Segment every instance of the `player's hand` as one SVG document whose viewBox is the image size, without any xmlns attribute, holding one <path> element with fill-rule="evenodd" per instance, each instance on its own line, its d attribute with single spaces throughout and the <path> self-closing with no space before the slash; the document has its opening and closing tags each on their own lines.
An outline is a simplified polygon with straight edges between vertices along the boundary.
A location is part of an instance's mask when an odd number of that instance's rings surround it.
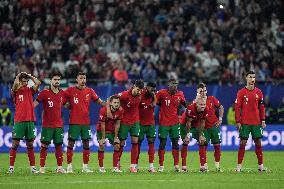
<svg viewBox="0 0 284 189">
<path fill-rule="evenodd" d="M 99 142 L 99 145 L 104 145 L 105 143 L 105 139 L 102 138 Z"/>
<path fill-rule="evenodd" d="M 188 144 L 190 140 L 189 137 L 186 136 L 183 140 L 184 145 L 185 144 Z"/>
<path fill-rule="evenodd" d="M 204 144 L 206 140 L 206 138 L 202 135 L 200 136 L 199 137 L 199 142 L 200 144 Z"/>
<path fill-rule="evenodd" d="M 115 145 L 116 144 L 119 144 L 120 142 L 119 138 L 117 136 L 114 140 Z"/>
<path fill-rule="evenodd" d="M 263 129 L 266 128 L 266 124 L 265 121 L 262 121 L 262 127 Z"/>
<path fill-rule="evenodd" d="M 241 128 L 241 124 L 240 123 L 236 123 L 236 127 L 239 132 Z"/>
<path fill-rule="evenodd" d="M 216 129 L 217 128 L 222 124 L 222 121 L 218 120 L 216 124 L 215 125 Z"/>
</svg>

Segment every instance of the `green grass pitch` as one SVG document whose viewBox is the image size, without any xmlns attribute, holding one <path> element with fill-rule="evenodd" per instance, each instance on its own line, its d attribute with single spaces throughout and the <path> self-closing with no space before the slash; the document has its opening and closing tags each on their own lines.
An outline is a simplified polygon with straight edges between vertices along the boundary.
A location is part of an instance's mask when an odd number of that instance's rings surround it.
<svg viewBox="0 0 284 189">
<path fill-rule="evenodd" d="M 112 157 L 112 153 L 105 153 L 105 166 L 107 169 L 107 173 L 101 174 L 98 172 L 97 153 L 92 153 L 90 159 L 90 167 L 96 171 L 91 174 L 81 174 L 82 160 L 82 153 L 74 153 L 73 167 L 75 170 L 75 174 L 58 174 L 54 173 L 56 166 L 56 162 L 54 154 L 48 154 L 46 165 L 47 169 L 47 173 L 42 175 L 40 174 L 32 175 L 29 168 L 27 155 L 23 153 L 17 155 L 14 174 L 10 175 L 6 173 L 9 163 L 9 154 L 0 154 L 1 159 L 0 164 L 0 189 L 11 189 L 15 188 L 26 189 L 38 188 L 45 189 L 56 189 L 54 188 L 66 189 L 109 188 L 115 189 L 118 188 L 129 189 L 148 188 L 162 188 L 160 189 L 171 188 L 177 189 L 184 188 L 204 188 L 208 189 L 219 188 L 224 188 L 228 189 L 235 188 L 254 188 L 258 189 L 263 188 L 277 189 L 284 188 L 284 152 L 264 152 L 265 164 L 271 171 L 268 173 L 257 173 L 257 161 L 254 152 L 246 152 L 243 167 L 243 173 L 236 173 L 234 169 L 236 165 L 237 152 L 223 152 L 221 162 L 223 173 L 215 172 L 214 165 L 214 160 L 213 153 L 209 152 L 207 156 L 210 172 L 201 174 L 198 170 L 199 166 L 199 161 L 198 152 L 189 151 L 188 156 L 188 161 L 189 173 L 177 173 L 173 172 L 173 160 L 170 152 L 166 152 L 165 163 L 165 173 L 147 173 L 148 163 L 148 156 L 146 152 L 141 154 L 140 163 L 140 169 L 138 173 L 129 173 L 130 153 L 124 153 L 122 159 L 122 170 L 125 172 L 116 174 L 111 173 Z M 158 168 L 158 158 L 156 153 L 155 167 Z M 36 154 L 36 163 L 39 164 L 39 154 Z M 66 164 L 63 165 L 66 169 Z"/>
</svg>

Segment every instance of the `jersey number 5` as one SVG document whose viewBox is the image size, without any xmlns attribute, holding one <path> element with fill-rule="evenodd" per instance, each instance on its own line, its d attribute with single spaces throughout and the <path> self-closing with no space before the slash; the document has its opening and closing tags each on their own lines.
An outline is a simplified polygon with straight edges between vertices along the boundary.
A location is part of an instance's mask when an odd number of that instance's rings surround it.
<svg viewBox="0 0 284 189">
<path fill-rule="evenodd" d="M 165 100 L 166 106 L 169 106 L 170 104 L 170 100 Z"/>
</svg>

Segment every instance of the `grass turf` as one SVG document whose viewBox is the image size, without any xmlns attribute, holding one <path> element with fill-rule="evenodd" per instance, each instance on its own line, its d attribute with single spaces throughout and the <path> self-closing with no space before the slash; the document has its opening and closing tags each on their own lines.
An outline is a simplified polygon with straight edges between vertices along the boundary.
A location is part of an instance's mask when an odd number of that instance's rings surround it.
<svg viewBox="0 0 284 189">
<path fill-rule="evenodd" d="M 122 157 L 122 167 L 123 173 L 115 174 L 111 173 L 112 157 L 112 153 L 105 153 L 105 166 L 108 173 L 102 174 L 98 173 L 97 153 L 92 153 L 90 159 L 90 167 L 96 171 L 91 174 L 85 174 L 81 173 L 82 159 L 82 153 L 74 153 L 73 164 L 74 174 L 56 174 L 54 171 L 56 167 L 56 162 L 54 154 L 48 154 L 46 165 L 47 173 L 42 175 L 38 174 L 34 175 L 30 173 L 30 169 L 28 165 L 28 159 L 26 154 L 17 154 L 15 169 L 15 174 L 6 174 L 9 163 L 9 154 L 0 154 L 1 159 L 0 166 L 0 188 L 15 188 L 28 189 L 37 188 L 46 189 L 63 188 L 70 189 L 74 188 L 79 189 L 96 188 L 121 188 L 125 189 L 140 188 L 187 188 L 211 188 L 258 188 L 284 188 L 284 164 L 283 162 L 284 152 L 264 152 L 265 164 L 271 171 L 268 173 L 257 173 L 256 158 L 254 152 L 246 152 L 243 167 L 243 173 L 236 173 L 234 169 L 236 165 L 237 152 L 222 152 L 221 166 L 224 172 L 220 173 L 215 171 L 214 166 L 214 160 L 213 153 L 209 152 L 207 156 L 210 173 L 199 173 L 199 161 L 198 152 L 188 152 L 188 163 L 189 173 L 175 173 L 173 170 L 173 160 L 170 152 L 166 152 L 165 163 L 165 173 L 148 173 L 148 156 L 146 152 L 142 153 L 140 157 L 140 172 L 132 174 L 128 171 L 130 160 L 130 153 L 124 153 Z M 36 161 L 38 166 L 39 158 L 39 154 L 36 154 Z M 158 168 L 158 158 L 156 155 L 156 159 L 155 167 Z M 63 165 L 66 169 L 66 164 Z"/>
</svg>

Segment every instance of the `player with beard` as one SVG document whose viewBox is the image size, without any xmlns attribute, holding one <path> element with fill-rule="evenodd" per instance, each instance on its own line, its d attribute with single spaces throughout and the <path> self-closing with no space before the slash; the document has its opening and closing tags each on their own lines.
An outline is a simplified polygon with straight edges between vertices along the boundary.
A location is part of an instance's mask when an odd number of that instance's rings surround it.
<svg viewBox="0 0 284 189">
<path fill-rule="evenodd" d="M 263 153 L 262 148 L 261 139 L 263 135 L 263 130 L 266 126 L 265 119 L 265 108 L 263 100 L 263 94 L 261 90 L 255 86 L 255 74 L 253 71 L 249 71 L 246 75 L 246 86 L 238 91 L 237 98 L 235 102 L 235 114 L 236 126 L 239 132 L 240 141 L 240 145 L 238 153 L 238 159 L 236 171 L 241 173 L 242 166 L 242 162 L 244 157 L 245 151 L 245 147 L 250 134 L 251 134 L 253 140 L 255 144 L 255 153 L 257 157 L 258 161 L 258 168 L 259 172 L 268 170 L 263 165 Z"/>
<path fill-rule="evenodd" d="M 170 138 L 172 143 L 172 153 L 174 160 L 174 168 L 176 172 L 179 172 L 179 146 L 178 142 L 180 135 L 180 131 L 179 118 L 177 112 L 179 106 L 182 105 L 186 108 L 186 101 L 183 92 L 177 89 L 178 83 L 175 79 L 170 79 L 168 82 L 168 89 L 162 89 L 157 92 L 157 103 L 160 107 L 159 118 L 159 130 L 158 128 L 160 143 L 158 152 L 159 158 L 159 164 L 160 166 L 158 171 L 163 173 L 164 169 L 164 160 L 165 148 L 168 134 Z"/>
<path fill-rule="evenodd" d="M 156 104 L 156 97 L 155 93 L 156 89 L 156 84 L 152 82 L 149 82 L 146 87 L 142 90 L 140 106 L 139 107 L 140 128 L 138 143 L 139 143 L 138 150 L 137 164 L 138 166 L 138 162 L 140 153 L 141 142 L 142 143 L 144 139 L 145 134 L 146 135 L 148 144 L 149 167 L 148 171 L 151 172 L 155 172 L 154 165 L 154 153 L 155 155 L 154 143 L 156 136 L 156 130 L 154 116 L 154 108 Z"/>
<path fill-rule="evenodd" d="M 90 120 L 89 113 L 89 107 L 91 100 L 105 107 L 105 103 L 100 99 L 94 90 L 86 86 L 86 73 L 82 72 L 79 72 L 76 77 L 77 85 L 69 88 L 65 91 L 66 97 L 69 104 L 70 111 L 70 115 L 68 136 L 67 159 L 67 173 L 73 173 L 72 163 L 73 153 L 73 148 L 76 140 L 81 138 L 83 145 L 83 165 L 82 172 L 87 173 L 92 173 L 93 171 L 89 169 L 88 165 L 90 153 L 89 145 L 89 141 L 91 138 Z"/>
<path fill-rule="evenodd" d="M 118 132 L 120 127 L 120 123 L 123 116 L 123 112 L 124 112 L 121 106 L 120 105 L 120 101 L 119 97 L 115 96 L 111 96 L 109 100 L 109 108 L 111 112 L 112 116 L 112 118 L 108 118 L 107 113 L 107 107 L 103 107 L 100 109 L 99 120 L 96 130 L 97 132 L 97 138 L 99 143 L 98 158 L 99 166 L 99 170 L 101 173 L 105 173 L 106 171 L 104 167 L 104 153 L 105 139 L 109 140 L 110 144 L 112 144 L 114 148 L 113 157 L 113 168 L 112 172 L 122 172 L 117 165 L 118 165 L 119 157 L 119 153 L 120 141 L 118 137 Z"/>
<path fill-rule="evenodd" d="M 42 128 L 41 135 L 40 163 L 40 168 L 39 173 L 45 173 L 45 163 L 49 144 L 53 141 L 55 148 L 55 156 L 57 160 L 57 166 L 56 173 L 66 173 L 62 166 L 63 158 L 62 146 L 63 142 L 64 130 L 63 126 L 62 113 L 61 111 L 62 107 L 66 102 L 64 91 L 60 89 L 60 83 L 62 76 L 60 73 L 52 73 L 50 80 L 50 87 L 46 88 L 40 92 L 37 98 L 34 102 L 34 107 L 37 107 L 41 102 L 43 105 Z"/>
<path fill-rule="evenodd" d="M 15 104 L 16 110 L 15 108 L 14 125 L 12 135 L 12 145 L 10 151 L 10 165 L 8 173 L 14 173 L 14 165 L 16 157 L 17 150 L 20 142 L 25 137 L 27 148 L 27 152 L 31 168 L 31 173 L 38 173 L 35 166 L 35 159 L 33 145 L 35 137 L 35 116 L 33 104 L 33 95 L 38 91 L 39 85 L 42 83 L 38 79 L 31 75 L 24 72 L 22 72 L 17 75 L 12 87 L 11 95 Z M 28 87 L 28 80 L 32 80 L 34 84 L 32 87 Z"/>
</svg>

